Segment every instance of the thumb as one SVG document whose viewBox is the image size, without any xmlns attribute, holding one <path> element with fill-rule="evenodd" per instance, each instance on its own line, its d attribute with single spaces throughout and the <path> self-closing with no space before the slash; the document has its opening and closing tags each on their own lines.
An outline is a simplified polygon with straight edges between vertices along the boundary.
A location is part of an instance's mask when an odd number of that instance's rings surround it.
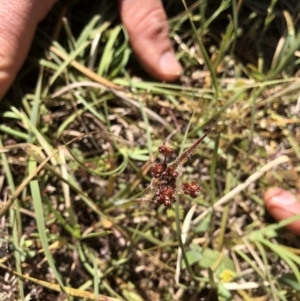
<svg viewBox="0 0 300 301">
<path fill-rule="evenodd" d="M 291 193 L 280 188 L 270 188 L 265 192 L 264 197 L 265 204 L 268 211 L 277 221 L 283 220 L 298 214 L 300 214 L 300 203 L 299 199 Z M 296 234 L 300 235 L 300 220 L 292 223 L 287 226 L 290 231 Z"/>
<path fill-rule="evenodd" d="M 146 70 L 156 78 L 169 81 L 174 80 L 179 76 L 182 70 L 181 67 L 176 58 L 169 38 L 169 29 L 166 15 L 160 0 L 119 0 L 121 18 L 129 34 L 131 45 L 141 63 Z"/>
<path fill-rule="evenodd" d="M 28 53 L 37 25 L 46 15 L 56 1 L 56 0 L 12 0 L 8 1 L 1 1 L 0 12 L 0 101 L 13 81 L 18 71 L 22 65 Z"/>
</svg>

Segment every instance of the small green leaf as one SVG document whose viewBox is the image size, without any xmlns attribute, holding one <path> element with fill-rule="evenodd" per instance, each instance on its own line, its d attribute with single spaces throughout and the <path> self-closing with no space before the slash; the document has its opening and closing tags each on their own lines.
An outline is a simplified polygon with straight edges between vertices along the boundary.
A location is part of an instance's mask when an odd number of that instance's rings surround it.
<svg viewBox="0 0 300 301">
<path fill-rule="evenodd" d="M 134 160 L 143 161 L 148 161 L 150 157 L 149 158 L 149 153 L 147 149 L 134 148 L 133 151 L 128 149 L 127 148 L 127 153 L 130 158 Z"/>
<path fill-rule="evenodd" d="M 233 300 L 232 296 L 229 290 L 228 290 L 221 284 L 219 284 L 218 287 L 218 294 L 221 299 L 219 300 L 229 301 Z"/>
<path fill-rule="evenodd" d="M 300 291 L 300 284 L 294 274 L 290 273 L 289 273 L 281 276 L 278 280 L 280 284 L 286 285 L 298 291 Z"/>
<path fill-rule="evenodd" d="M 221 252 L 207 248 L 203 250 L 201 259 L 199 262 L 200 267 L 203 268 L 208 269 L 206 268 L 211 268 L 217 264 L 220 261 L 215 272 L 216 272 L 217 276 L 225 270 L 228 270 L 235 271 L 234 264 L 232 260 L 228 257 L 221 253 Z"/>
<path fill-rule="evenodd" d="M 221 254 L 217 251 L 207 248 L 208 249 L 204 249 L 202 253 L 203 257 L 202 258 L 199 262 L 200 267 L 204 268 L 205 269 L 209 268 L 213 266 L 220 255 Z"/>
<path fill-rule="evenodd" d="M 196 227 L 195 230 L 196 233 L 201 233 L 205 232 L 209 229 L 211 221 L 211 214 L 209 214 L 203 218 Z"/>
<path fill-rule="evenodd" d="M 190 250 L 186 252 L 187 259 L 190 266 L 200 261 L 202 257 L 201 253 L 199 251 L 195 250 Z M 185 263 L 186 262 L 182 261 L 182 268 L 185 269 L 186 267 Z"/>
<path fill-rule="evenodd" d="M 148 161 L 150 157 L 148 156 L 150 155 L 137 154 L 139 153 L 132 153 L 134 154 L 129 154 L 129 157 L 134 160 L 141 161 Z"/>
</svg>

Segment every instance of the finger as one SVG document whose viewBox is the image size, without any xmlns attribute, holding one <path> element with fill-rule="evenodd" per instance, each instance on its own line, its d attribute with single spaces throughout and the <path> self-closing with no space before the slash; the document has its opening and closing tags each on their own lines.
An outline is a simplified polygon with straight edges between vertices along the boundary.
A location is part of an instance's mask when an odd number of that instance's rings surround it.
<svg viewBox="0 0 300 301">
<path fill-rule="evenodd" d="M 0 101 L 13 81 L 16 75 L 23 63 L 28 53 L 37 25 L 45 16 L 56 1 L 57 0 L 9 0 L 11 1 L 0 0 Z"/>
<path fill-rule="evenodd" d="M 265 204 L 268 211 L 277 221 L 283 220 L 298 214 L 300 214 L 300 201 L 291 193 L 280 188 L 270 188 L 265 192 L 264 197 Z M 287 228 L 291 231 L 299 235 L 300 235 L 300 220 L 287 225 Z"/>
<path fill-rule="evenodd" d="M 181 74 L 182 69 L 175 56 L 169 37 L 169 29 L 166 15 L 160 0 L 119 0 L 121 18 L 129 34 L 131 45 L 136 55 L 143 66 L 148 72 L 158 79 L 170 81 L 175 80 Z"/>
</svg>

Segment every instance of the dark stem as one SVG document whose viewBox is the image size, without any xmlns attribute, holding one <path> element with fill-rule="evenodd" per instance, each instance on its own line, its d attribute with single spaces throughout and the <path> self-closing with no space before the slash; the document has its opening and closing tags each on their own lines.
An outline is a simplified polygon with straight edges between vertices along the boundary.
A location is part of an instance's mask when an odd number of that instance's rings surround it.
<svg viewBox="0 0 300 301">
<path fill-rule="evenodd" d="M 177 158 L 171 163 L 170 163 L 169 167 L 174 167 L 175 169 L 181 164 L 194 153 L 195 150 L 198 146 L 214 129 L 215 128 L 212 128 L 201 137 L 199 138 L 187 149 Z"/>
</svg>

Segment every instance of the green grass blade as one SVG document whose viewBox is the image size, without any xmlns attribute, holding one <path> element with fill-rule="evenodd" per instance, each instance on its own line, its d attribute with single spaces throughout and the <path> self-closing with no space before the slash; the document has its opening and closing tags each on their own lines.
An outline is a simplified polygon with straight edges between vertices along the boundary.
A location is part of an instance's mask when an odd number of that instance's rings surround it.
<svg viewBox="0 0 300 301">
<path fill-rule="evenodd" d="M 42 200 L 41 193 L 39 185 L 38 180 L 34 179 L 36 180 L 31 180 L 30 185 L 31 195 L 34 207 L 35 212 L 38 231 L 45 256 L 50 267 L 56 279 L 63 290 L 64 290 L 64 286 L 62 278 L 57 269 L 48 244 L 48 231 L 46 230 L 44 212 Z M 37 165 L 35 159 L 29 159 L 28 170 L 29 174 L 34 173 L 36 169 Z"/>
</svg>

